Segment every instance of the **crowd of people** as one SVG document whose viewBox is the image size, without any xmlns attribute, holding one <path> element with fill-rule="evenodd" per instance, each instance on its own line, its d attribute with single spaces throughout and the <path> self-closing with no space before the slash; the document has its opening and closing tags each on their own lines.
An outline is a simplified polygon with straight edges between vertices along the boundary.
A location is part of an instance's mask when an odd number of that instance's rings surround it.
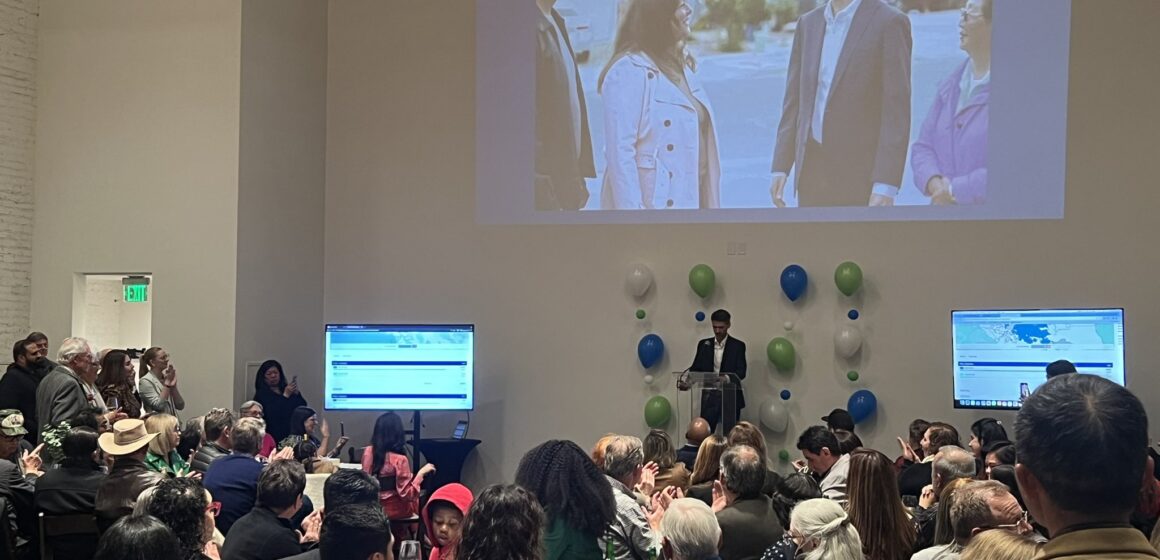
<svg viewBox="0 0 1160 560">
<path fill-rule="evenodd" d="M 520 460 L 514 482 L 473 490 L 455 482 L 433 489 L 423 482 L 436 468 L 429 463 L 415 470 L 400 416 L 382 413 L 356 468 L 338 468 L 330 458 L 348 443 L 342 437 L 330 446 L 329 433 L 277 361 L 264 363 L 257 378 L 254 398 L 237 409 L 213 408 L 198 419 L 196 443 L 188 444 L 178 415 L 185 407 L 166 351 L 154 347 L 141 354 L 141 378 L 157 377 L 130 390 L 134 373 L 131 352 L 112 350 L 98 356 L 83 338 L 64 339 L 56 363 L 47 359 L 47 340 L 34 335 L 14 345 L 12 366 L 0 382 L 0 462 L 0 523 L 5 541 L 0 557 L 36 558 L 42 541 L 55 558 L 113 560 L 166 558 L 232 560 L 417 558 L 424 553 L 432 560 L 757 560 L 892 560 L 1108 558 L 1160 558 L 1153 529 L 1160 514 L 1160 495 L 1143 406 L 1130 391 L 1100 377 L 1059 371 L 1024 402 L 1011 433 L 995 418 L 972 423 L 966 445 L 953 424 L 914 420 L 896 458 L 863 446 L 849 413 L 837 408 L 801 433 L 795 445 L 802 455 L 784 475 L 774 470 L 761 428 L 742 420 L 723 435 L 713 434 L 706 419 L 693 419 L 679 449 L 664 430 L 652 430 L 644 436 L 608 433 L 588 451 L 573 441 L 551 440 L 532 448 Z M 316 507 L 306 494 L 308 475 L 323 476 L 322 503 Z M 42 540 L 37 533 L 66 518 L 73 528 Z"/>
</svg>

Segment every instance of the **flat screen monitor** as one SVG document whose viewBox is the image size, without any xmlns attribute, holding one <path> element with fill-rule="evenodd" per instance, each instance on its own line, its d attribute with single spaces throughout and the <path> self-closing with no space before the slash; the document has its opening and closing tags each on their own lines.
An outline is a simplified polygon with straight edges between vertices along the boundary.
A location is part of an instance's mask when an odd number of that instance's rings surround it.
<svg viewBox="0 0 1160 560">
<path fill-rule="evenodd" d="M 953 399 L 955 408 L 1017 410 L 1025 399 L 1046 380 L 1046 366 L 1060 359 L 1071 361 L 1079 373 L 1098 375 L 1122 385 L 1126 384 L 1124 360 L 1124 309 L 1037 309 L 1033 310 L 977 310 L 952 312 L 953 362 Z"/>
<path fill-rule="evenodd" d="M 416 325 L 329 324 L 325 330 L 325 409 L 330 410 L 471 410 L 473 405 L 474 324 Z"/>
</svg>

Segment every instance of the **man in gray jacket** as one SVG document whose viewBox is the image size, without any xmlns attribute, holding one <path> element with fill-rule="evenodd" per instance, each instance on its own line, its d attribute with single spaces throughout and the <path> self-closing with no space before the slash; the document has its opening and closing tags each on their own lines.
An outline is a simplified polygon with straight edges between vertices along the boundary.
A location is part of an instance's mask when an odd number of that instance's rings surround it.
<svg viewBox="0 0 1160 560">
<path fill-rule="evenodd" d="M 109 411 L 95 385 L 97 370 L 92 350 L 87 340 L 77 337 L 63 340 L 59 352 L 59 365 L 43 379 L 37 389 L 36 395 L 38 422 L 39 429 L 43 431 L 62 421 L 70 420 L 85 409 L 96 408 L 108 418 L 110 425 L 127 416 L 119 411 Z"/>
</svg>

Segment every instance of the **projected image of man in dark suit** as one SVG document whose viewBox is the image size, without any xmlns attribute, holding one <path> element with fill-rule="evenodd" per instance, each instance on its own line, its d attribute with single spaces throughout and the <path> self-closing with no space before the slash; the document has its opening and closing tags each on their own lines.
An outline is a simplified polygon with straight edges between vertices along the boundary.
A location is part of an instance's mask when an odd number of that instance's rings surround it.
<svg viewBox="0 0 1160 560">
<path fill-rule="evenodd" d="M 773 154 L 771 196 L 775 206 L 785 206 L 784 193 L 788 173 L 797 168 L 795 187 L 799 206 L 892 206 L 902 181 L 910 134 L 911 88 L 910 84 L 912 39 L 909 17 L 879 0 L 832 0 L 800 17 L 796 28 L 791 53 L 782 113 Z"/>
<path fill-rule="evenodd" d="M 585 177 L 596 177 L 585 99 L 577 64 L 564 18 L 554 8 L 555 0 L 536 0 L 540 12 L 537 27 L 535 192 L 535 206 L 537 210 L 577 210 L 584 207 L 589 197 Z"/>
<path fill-rule="evenodd" d="M 724 422 L 723 431 L 726 435 L 739 420 L 741 409 L 745 407 L 744 393 L 740 381 L 745 379 L 747 371 L 746 347 L 744 342 L 728 335 L 728 331 L 731 326 L 731 315 L 724 308 L 713 312 L 711 316 L 714 337 L 701 340 L 698 344 L 694 359 L 689 371 L 696 372 L 714 372 L 728 375 L 732 384 L 736 387 L 736 407 L 733 416 L 722 419 L 722 395 L 720 390 L 704 390 L 701 399 L 701 416 L 710 424 L 710 431 L 715 431 L 719 420 Z"/>
</svg>

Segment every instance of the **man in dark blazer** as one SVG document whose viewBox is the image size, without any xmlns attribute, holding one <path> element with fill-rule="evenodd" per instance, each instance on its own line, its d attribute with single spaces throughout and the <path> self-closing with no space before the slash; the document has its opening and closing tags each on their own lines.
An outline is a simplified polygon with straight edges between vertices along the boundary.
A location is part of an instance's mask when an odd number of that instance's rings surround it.
<svg viewBox="0 0 1160 560">
<path fill-rule="evenodd" d="M 746 378 L 747 368 L 744 342 L 728 335 L 728 331 L 731 326 L 731 315 L 725 309 L 719 309 L 710 316 L 715 337 L 701 340 L 698 344 L 694 360 L 688 371 L 728 374 L 728 382 L 736 386 L 736 399 L 733 416 L 724 419 L 723 433 L 727 433 L 739 420 L 741 410 L 745 405 L 744 393 L 740 381 Z M 704 390 L 701 399 L 701 415 L 709 424 L 711 432 L 716 431 L 717 423 L 722 420 L 722 393 L 718 390 Z"/>
<path fill-rule="evenodd" d="M 784 206 L 785 181 L 792 168 L 797 168 L 796 188 L 799 206 L 891 206 L 902 182 L 910 131 L 911 28 L 908 17 L 882 0 L 832 0 L 798 18 L 792 47 L 781 118 L 773 154 L 771 196 L 776 207 Z"/>
<path fill-rule="evenodd" d="M 596 177 L 585 98 L 576 60 L 567 31 L 565 20 L 554 8 L 555 0 L 537 0 L 538 13 L 537 36 L 535 190 L 535 209 L 540 210 L 577 210 L 584 207 L 589 197 L 585 177 Z"/>
</svg>

